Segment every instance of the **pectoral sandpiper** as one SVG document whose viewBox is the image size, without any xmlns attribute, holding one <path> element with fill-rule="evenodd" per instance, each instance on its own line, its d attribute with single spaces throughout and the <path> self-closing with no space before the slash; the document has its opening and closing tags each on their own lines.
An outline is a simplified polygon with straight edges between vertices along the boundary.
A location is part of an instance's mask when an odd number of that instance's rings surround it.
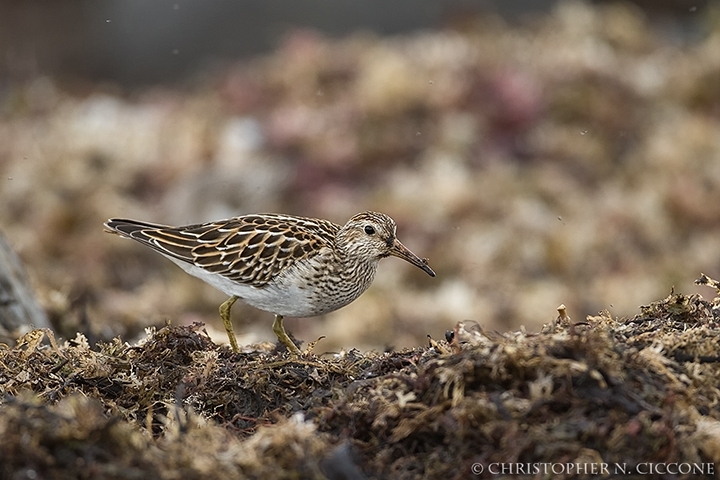
<svg viewBox="0 0 720 480">
<path fill-rule="evenodd" d="M 396 256 L 418 267 L 434 278 L 435 274 L 425 259 L 421 259 L 405 247 L 396 237 L 396 223 L 387 215 L 370 211 L 356 214 L 343 226 L 325 220 L 278 214 L 252 214 L 214 222 L 177 227 L 124 219 L 110 219 L 105 225 L 109 232 L 133 239 L 156 250 L 190 274 L 201 279 L 230 296 L 219 309 L 233 351 L 239 351 L 230 317 L 231 308 L 238 298 L 252 306 L 275 315 L 273 331 L 291 353 L 301 353 L 285 331 L 282 321 L 284 316 L 309 317 L 334 311 L 354 301 L 372 284 L 380 258 Z"/>
</svg>

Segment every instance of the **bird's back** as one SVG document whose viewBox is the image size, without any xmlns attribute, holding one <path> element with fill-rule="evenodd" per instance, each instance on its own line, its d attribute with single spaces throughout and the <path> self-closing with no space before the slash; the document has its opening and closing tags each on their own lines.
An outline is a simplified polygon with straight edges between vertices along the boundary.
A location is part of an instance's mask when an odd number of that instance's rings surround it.
<svg viewBox="0 0 720 480">
<path fill-rule="evenodd" d="M 110 219 L 105 225 L 110 231 L 147 245 L 175 262 L 189 272 L 202 277 L 201 272 L 219 275 L 228 280 L 247 286 L 264 287 L 282 271 L 299 262 L 310 259 L 325 247 L 334 248 L 335 236 L 341 226 L 326 220 L 275 214 L 252 214 L 214 222 L 175 227 L 127 219 Z"/>
</svg>

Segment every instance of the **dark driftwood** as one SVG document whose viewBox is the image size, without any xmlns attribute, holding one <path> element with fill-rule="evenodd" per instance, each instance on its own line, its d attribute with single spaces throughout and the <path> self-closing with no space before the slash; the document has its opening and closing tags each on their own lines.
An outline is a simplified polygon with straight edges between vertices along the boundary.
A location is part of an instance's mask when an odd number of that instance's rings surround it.
<svg viewBox="0 0 720 480">
<path fill-rule="evenodd" d="M 5 238 L 0 233 L 0 341 L 5 342 L 16 339 L 18 335 L 24 333 L 28 325 L 37 328 L 51 328 L 45 313 L 39 304 L 31 288 L 20 259 Z"/>
</svg>

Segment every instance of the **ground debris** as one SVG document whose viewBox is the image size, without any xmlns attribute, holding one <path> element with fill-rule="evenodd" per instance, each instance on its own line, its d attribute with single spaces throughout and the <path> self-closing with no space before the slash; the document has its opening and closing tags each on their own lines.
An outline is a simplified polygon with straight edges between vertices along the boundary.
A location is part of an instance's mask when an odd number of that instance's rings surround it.
<svg viewBox="0 0 720 480">
<path fill-rule="evenodd" d="M 576 324 L 570 318 L 538 333 L 525 332 L 491 333 L 472 323 L 457 324 L 449 343 L 435 341 L 428 347 L 381 353 L 290 356 L 260 348 L 235 354 L 211 341 L 201 324 L 148 330 L 146 338 L 134 346 L 117 340 L 91 348 L 82 336 L 60 344 L 0 350 L 0 389 L 4 395 L 0 408 L 0 477 L 33 471 L 41 478 L 330 478 L 467 478 L 474 464 L 558 462 L 595 462 L 633 466 L 641 462 L 719 462 L 720 454 L 720 392 L 716 385 L 720 362 L 719 327 L 713 315 L 713 304 L 699 296 L 674 293 L 643 308 L 633 319 L 615 319 L 606 312 Z"/>
</svg>

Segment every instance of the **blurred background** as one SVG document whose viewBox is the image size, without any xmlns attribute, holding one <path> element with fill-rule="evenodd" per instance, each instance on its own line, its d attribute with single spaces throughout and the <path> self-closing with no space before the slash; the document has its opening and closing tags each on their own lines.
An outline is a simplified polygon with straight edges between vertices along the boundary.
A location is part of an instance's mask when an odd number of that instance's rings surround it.
<svg viewBox="0 0 720 480">
<path fill-rule="evenodd" d="M 103 233 L 102 221 L 117 216 L 171 224 L 211 221 L 251 212 L 279 212 L 327 218 L 341 224 L 358 211 L 373 209 L 390 214 L 399 223 L 399 239 L 437 270 L 435 279 L 395 258 L 383 261 L 373 287 L 349 307 L 316 319 L 286 319 L 286 327 L 305 342 L 326 335 L 318 350 L 398 348 L 426 343 L 427 333 L 439 339 L 460 320 L 472 320 L 489 330 L 538 329 L 557 315 L 555 308 L 563 302 L 576 322 L 605 309 L 615 316 L 633 316 L 641 306 L 675 291 L 713 295 L 692 285 L 701 272 L 720 278 L 720 8 L 718 2 L 660 1 L 628 3 L 599 2 L 415 0 L 347 2 L 310 1 L 14 1 L 0 0 L 0 229 L 25 263 L 38 296 L 56 331 L 70 339 L 80 330 L 93 342 L 119 336 L 132 342 L 147 326 L 205 321 L 216 341 L 227 341 L 216 311 L 225 296 L 139 244 Z M 273 340 L 272 315 L 238 304 L 233 308 L 235 328 L 241 343 Z"/>
</svg>

